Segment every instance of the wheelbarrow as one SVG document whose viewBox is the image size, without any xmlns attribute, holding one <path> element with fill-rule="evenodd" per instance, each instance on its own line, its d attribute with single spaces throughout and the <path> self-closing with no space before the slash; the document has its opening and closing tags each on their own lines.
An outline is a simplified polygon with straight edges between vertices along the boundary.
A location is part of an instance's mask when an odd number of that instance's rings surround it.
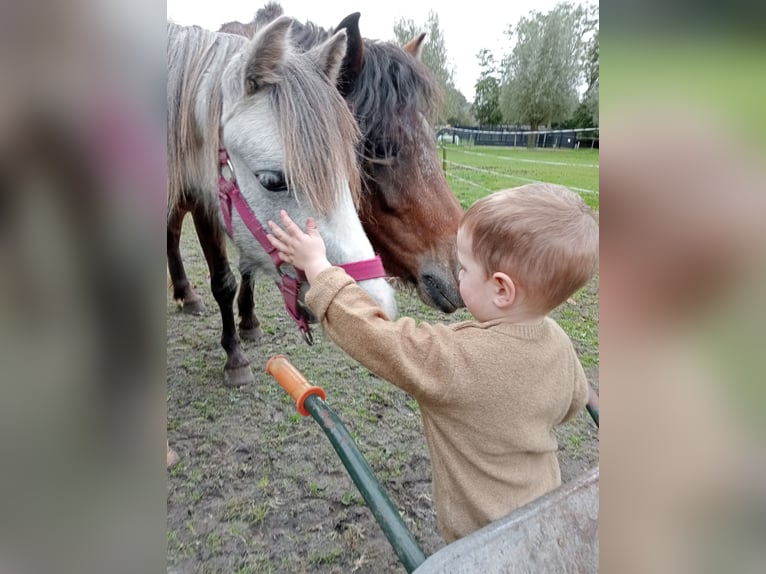
<svg viewBox="0 0 766 574">
<path fill-rule="evenodd" d="M 266 369 L 295 401 L 298 412 L 304 416 L 311 415 L 324 431 L 406 571 L 415 574 L 481 572 L 485 574 L 525 572 L 598 572 L 598 497 L 599 471 L 597 467 L 481 529 L 442 548 L 427 558 L 406 525 L 342 422 L 325 401 L 326 393 L 321 387 L 311 385 L 284 355 L 274 355 L 267 362 Z M 588 410 L 598 427 L 598 409 L 589 405 Z"/>
</svg>

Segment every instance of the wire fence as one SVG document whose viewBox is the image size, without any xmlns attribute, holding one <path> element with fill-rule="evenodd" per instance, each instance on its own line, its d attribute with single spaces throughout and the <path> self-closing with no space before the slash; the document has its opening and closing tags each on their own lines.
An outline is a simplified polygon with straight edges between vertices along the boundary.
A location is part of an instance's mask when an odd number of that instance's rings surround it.
<svg viewBox="0 0 766 574">
<path fill-rule="evenodd" d="M 499 127 L 490 129 L 456 126 L 443 126 L 436 129 L 436 138 L 439 143 L 451 143 L 457 145 L 468 145 L 519 147 L 556 148 L 577 149 L 583 148 L 598 149 L 599 145 L 599 128 L 578 128 L 559 130 L 526 130 L 515 126 L 511 127 Z"/>
</svg>

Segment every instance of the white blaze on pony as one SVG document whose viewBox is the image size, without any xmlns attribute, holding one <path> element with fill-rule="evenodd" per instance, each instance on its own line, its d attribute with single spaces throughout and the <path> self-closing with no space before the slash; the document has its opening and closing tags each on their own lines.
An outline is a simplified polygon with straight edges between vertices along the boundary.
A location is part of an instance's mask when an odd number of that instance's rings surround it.
<svg viewBox="0 0 766 574">
<path fill-rule="evenodd" d="M 354 206 L 359 177 L 355 154 L 358 132 L 351 113 L 333 85 L 346 49 L 346 33 L 340 32 L 305 54 L 291 47 L 286 37 L 291 20 L 282 17 L 263 29 L 253 40 L 168 23 L 168 155 L 169 161 L 168 218 L 172 218 L 177 210 L 191 211 L 210 271 L 212 290 L 221 311 L 223 323 L 222 345 L 228 354 L 224 371 L 226 384 L 236 385 L 253 381 L 248 362 L 242 351 L 234 324 L 233 305 L 237 285 L 226 258 L 224 223 L 220 214 L 217 182 L 219 148 L 227 148 L 240 192 L 262 225 L 285 209 L 298 222 L 314 216 L 327 243 L 327 256 L 333 264 L 341 264 L 374 257 L 373 249 L 365 234 Z M 252 270 L 277 274 L 274 263 L 245 225 L 237 210 L 232 211 L 233 241 Z M 359 282 L 392 318 L 397 314 L 393 290 L 383 278 Z"/>
</svg>

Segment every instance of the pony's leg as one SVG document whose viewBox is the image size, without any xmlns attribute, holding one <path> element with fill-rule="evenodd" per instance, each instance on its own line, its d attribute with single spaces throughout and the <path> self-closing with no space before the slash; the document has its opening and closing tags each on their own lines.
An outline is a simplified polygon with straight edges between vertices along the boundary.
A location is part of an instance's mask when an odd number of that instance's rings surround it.
<svg viewBox="0 0 766 574">
<path fill-rule="evenodd" d="M 186 275 L 180 251 L 180 240 L 183 221 L 187 211 L 184 207 L 178 206 L 173 211 L 168 219 L 167 230 L 167 255 L 168 267 L 173 289 L 173 299 L 182 302 L 182 308 L 185 313 L 200 315 L 204 313 L 205 307 L 201 297 L 193 290 Z"/>
<path fill-rule="evenodd" d="M 203 207 L 196 207 L 192 213 L 195 227 L 209 268 L 211 279 L 211 290 L 220 310 L 222 321 L 222 333 L 221 344 L 227 354 L 227 360 L 224 369 L 224 385 L 229 386 L 239 386 L 254 382 L 249 362 L 241 348 L 240 340 L 237 334 L 235 322 L 233 304 L 237 289 L 236 279 L 230 268 L 226 252 L 225 238 L 220 227 Z"/>
<path fill-rule="evenodd" d="M 241 339 L 259 342 L 263 333 L 260 326 L 260 322 L 254 312 L 254 280 L 252 272 L 240 269 L 241 279 L 241 283 L 237 300 L 240 319 L 239 328 L 239 334 Z"/>
</svg>

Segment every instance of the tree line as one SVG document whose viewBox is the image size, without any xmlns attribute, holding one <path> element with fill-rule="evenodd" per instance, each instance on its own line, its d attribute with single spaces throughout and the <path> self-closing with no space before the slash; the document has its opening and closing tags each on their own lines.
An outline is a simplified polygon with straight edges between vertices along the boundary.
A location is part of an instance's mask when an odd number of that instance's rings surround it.
<svg viewBox="0 0 766 574">
<path fill-rule="evenodd" d="M 483 49 L 476 55 L 482 72 L 475 82 L 475 100 L 470 104 L 454 84 L 454 72 L 448 64 L 446 43 L 439 26 L 438 13 L 431 11 L 425 26 L 418 26 L 411 20 L 400 19 L 394 26 L 394 34 L 401 45 L 424 31 L 427 35 L 421 58 L 443 88 L 444 106 L 439 122 L 455 125 L 521 125 L 533 130 L 544 128 L 581 128 L 598 127 L 599 76 L 599 48 L 598 7 L 591 5 L 585 6 L 563 1 L 546 13 L 534 10 L 508 26 L 505 32 L 513 46 L 510 52 L 497 58 L 489 49 Z"/>
</svg>

